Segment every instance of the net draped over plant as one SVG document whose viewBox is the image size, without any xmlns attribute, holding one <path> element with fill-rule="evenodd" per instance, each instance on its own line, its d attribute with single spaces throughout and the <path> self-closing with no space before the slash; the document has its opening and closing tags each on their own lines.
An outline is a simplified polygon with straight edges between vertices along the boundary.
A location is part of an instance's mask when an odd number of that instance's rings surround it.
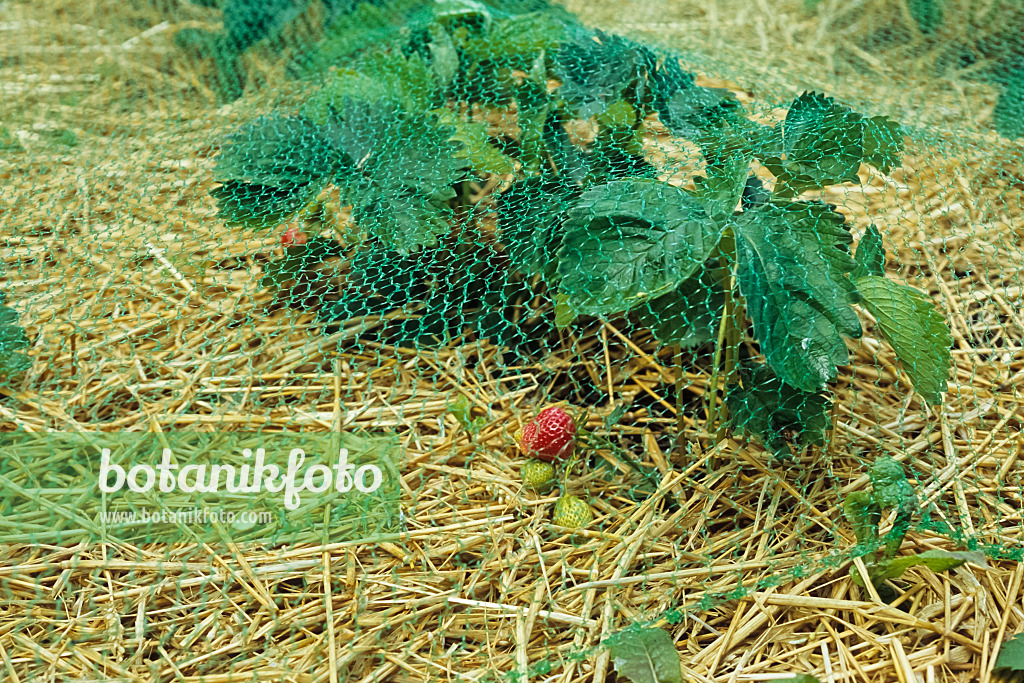
<svg viewBox="0 0 1024 683">
<path fill-rule="evenodd" d="M 0 447 L 0 670 L 26 681 L 42 675 L 165 680 L 396 680 L 625 677 L 636 683 L 859 671 L 898 681 L 921 672 L 977 676 L 1024 621 L 1017 610 L 1022 550 L 1019 388 L 1023 381 L 1024 9 L 1010 0 L 787 1 L 770 8 L 738 3 L 638 3 L 628 18 L 608 4 L 465 0 L 153 0 L 138 6 L 0 5 Z"/>
</svg>

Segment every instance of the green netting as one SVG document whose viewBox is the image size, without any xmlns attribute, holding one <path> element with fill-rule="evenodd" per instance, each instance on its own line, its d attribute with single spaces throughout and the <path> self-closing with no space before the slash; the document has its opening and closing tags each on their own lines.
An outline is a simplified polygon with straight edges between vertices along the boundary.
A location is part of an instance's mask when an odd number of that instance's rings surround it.
<svg viewBox="0 0 1024 683">
<path fill-rule="evenodd" d="M 1021 384 L 1024 380 L 1024 6 L 1017 0 L 550 3 L 545 0 L 176 0 L 7 3 L 0 2 L 0 673 L 4 680 L 352 681 L 517 680 L 655 683 L 752 680 L 977 680 L 1016 666 L 1008 638 L 1022 630 Z"/>
</svg>

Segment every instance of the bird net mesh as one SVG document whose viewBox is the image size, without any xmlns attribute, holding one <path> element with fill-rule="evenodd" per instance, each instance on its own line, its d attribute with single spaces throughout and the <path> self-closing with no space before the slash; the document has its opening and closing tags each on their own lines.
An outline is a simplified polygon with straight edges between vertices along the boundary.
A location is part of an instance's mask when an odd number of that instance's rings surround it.
<svg viewBox="0 0 1024 683">
<path fill-rule="evenodd" d="M 1020 436 L 1024 379 L 1024 8 L 1018 0 L 825 0 L 550 3 L 545 0 L 91 0 L 78 2 L 3 0 L 0 4 L 0 670 L 2 680 L 235 681 L 606 681 L 865 680 L 971 680 L 1024 666 L 1010 637 L 1023 630 Z"/>
</svg>

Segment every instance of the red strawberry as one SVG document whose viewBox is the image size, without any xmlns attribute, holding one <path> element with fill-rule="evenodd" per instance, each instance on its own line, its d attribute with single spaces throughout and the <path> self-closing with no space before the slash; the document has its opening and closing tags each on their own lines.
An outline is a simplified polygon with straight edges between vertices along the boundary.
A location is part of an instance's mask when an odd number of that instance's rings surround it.
<svg viewBox="0 0 1024 683">
<path fill-rule="evenodd" d="M 534 420 L 526 424 L 516 436 L 520 446 L 527 455 L 542 460 L 550 462 L 564 459 L 572 453 L 575 441 L 576 426 L 571 416 L 559 407 L 549 407 L 540 412 Z"/>
<path fill-rule="evenodd" d="M 281 237 L 281 243 L 283 247 L 287 248 L 294 245 L 304 245 L 307 241 L 307 235 L 299 229 L 298 224 L 293 223 Z"/>
</svg>

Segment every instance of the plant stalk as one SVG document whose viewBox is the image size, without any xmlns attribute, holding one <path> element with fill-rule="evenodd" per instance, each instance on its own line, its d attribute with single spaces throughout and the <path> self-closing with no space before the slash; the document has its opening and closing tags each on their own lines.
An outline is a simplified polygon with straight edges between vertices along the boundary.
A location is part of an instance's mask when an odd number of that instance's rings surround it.
<svg viewBox="0 0 1024 683">
<path fill-rule="evenodd" d="M 675 383 L 676 424 L 677 433 L 676 440 L 676 446 L 679 452 L 681 463 L 686 453 L 684 434 L 685 425 L 683 393 L 685 382 L 685 370 L 681 345 L 676 344 L 671 347 L 676 371 Z"/>
<path fill-rule="evenodd" d="M 719 402 L 720 376 L 725 375 L 724 388 L 735 382 L 738 365 L 739 345 L 741 341 L 741 327 L 736 314 L 742 312 L 742 304 L 734 296 L 735 278 L 733 269 L 737 260 L 735 235 L 731 227 L 727 226 L 723 231 L 721 239 L 717 248 L 719 264 L 716 268 L 716 279 L 723 284 L 724 306 L 713 361 L 712 375 L 705 397 L 705 412 L 707 416 L 707 433 L 716 433 L 716 442 L 720 442 L 725 436 L 725 424 L 728 414 L 724 401 Z"/>
</svg>

